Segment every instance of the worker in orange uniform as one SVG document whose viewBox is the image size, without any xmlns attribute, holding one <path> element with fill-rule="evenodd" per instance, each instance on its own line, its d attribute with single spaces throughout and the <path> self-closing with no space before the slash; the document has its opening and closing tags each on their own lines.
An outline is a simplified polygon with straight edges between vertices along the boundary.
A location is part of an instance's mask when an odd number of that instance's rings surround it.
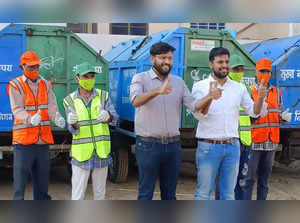
<svg viewBox="0 0 300 223">
<path fill-rule="evenodd" d="M 266 85 L 268 90 L 268 93 L 264 100 L 268 105 L 268 110 L 267 114 L 263 115 L 256 119 L 252 119 L 251 127 L 252 149 L 250 155 L 248 176 L 246 177 L 245 193 L 244 199 L 251 200 L 253 187 L 257 176 L 258 179 L 257 188 L 257 200 L 266 200 L 268 192 L 268 180 L 271 173 L 275 152 L 278 146 L 280 139 L 280 125 L 281 121 L 291 121 L 291 114 L 287 108 L 284 112 L 282 112 L 283 108 L 282 102 L 281 91 L 277 88 L 269 84 L 269 81 L 271 77 L 272 63 L 270 59 L 266 58 L 258 59 L 256 66 L 256 75 L 259 83 Z M 253 100 L 258 100 L 259 96 L 257 88 L 258 84 L 250 86 Z"/>
<path fill-rule="evenodd" d="M 23 200 L 26 183 L 31 174 L 33 189 L 33 195 L 35 200 L 48 200 L 52 198 L 48 195 L 49 174 L 50 170 L 49 149 L 49 144 L 54 144 L 53 136 L 51 130 L 50 119 L 59 127 L 65 128 L 65 119 L 59 114 L 56 99 L 51 87 L 51 83 L 47 81 L 39 75 L 41 62 L 38 55 L 32 51 L 27 51 L 21 56 L 20 67 L 24 74 L 12 80 L 7 84 L 7 92 L 9 96 L 11 105 L 11 109 L 14 116 L 14 121 L 12 135 L 12 141 L 14 148 L 13 175 L 14 179 L 13 188 L 13 196 L 14 200 Z"/>
</svg>

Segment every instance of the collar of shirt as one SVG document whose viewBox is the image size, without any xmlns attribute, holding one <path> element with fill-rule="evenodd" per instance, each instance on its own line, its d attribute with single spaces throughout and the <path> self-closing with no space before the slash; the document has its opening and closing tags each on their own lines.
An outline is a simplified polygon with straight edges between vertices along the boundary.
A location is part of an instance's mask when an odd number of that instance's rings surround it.
<svg viewBox="0 0 300 223">
<path fill-rule="evenodd" d="M 153 66 L 152 69 L 150 69 L 149 73 L 152 80 L 155 79 L 159 79 L 160 81 L 160 79 L 153 69 Z"/>
<path fill-rule="evenodd" d="M 95 88 L 93 88 L 92 93 L 90 97 L 90 100 L 94 98 L 99 95 L 97 91 L 96 92 Z M 75 93 L 74 97 L 83 99 L 81 95 L 80 94 L 79 89 L 78 87 Z"/>
<path fill-rule="evenodd" d="M 157 79 L 161 81 L 164 81 L 160 79 L 158 75 L 157 75 L 153 69 L 153 66 L 152 69 L 149 70 L 149 73 L 152 80 Z M 170 72 L 169 75 L 171 76 Z"/>
<path fill-rule="evenodd" d="M 22 79 L 24 82 L 29 81 L 32 83 L 39 83 L 39 82 L 41 78 L 39 75 L 37 78 L 37 82 L 33 82 L 23 74 L 22 77 Z"/>
<path fill-rule="evenodd" d="M 226 81 L 222 87 L 218 82 L 218 88 L 223 89 L 229 85 L 230 85 L 230 84 L 232 81 L 230 78 L 226 77 Z M 208 80 L 209 82 L 216 81 L 218 81 L 212 77 L 212 73 L 210 76 L 209 74 Z"/>
</svg>

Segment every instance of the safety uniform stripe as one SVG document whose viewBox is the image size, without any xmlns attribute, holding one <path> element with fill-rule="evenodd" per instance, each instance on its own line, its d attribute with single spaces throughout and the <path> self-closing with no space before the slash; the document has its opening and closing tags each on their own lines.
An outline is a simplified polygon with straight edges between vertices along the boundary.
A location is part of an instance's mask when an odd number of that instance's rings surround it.
<svg viewBox="0 0 300 223">
<path fill-rule="evenodd" d="M 250 131 L 251 130 L 251 126 L 240 126 L 239 129 L 241 131 Z"/>
<path fill-rule="evenodd" d="M 72 142 L 73 145 L 83 144 L 88 143 L 92 143 L 93 141 L 93 139 L 91 138 L 85 138 L 81 139 L 73 139 Z M 96 138 L 95 136 L 95 140 L 96 142 L 103 141 L 110 141 L 110 136 L 97 136 Z"/>
<path fill-rule="evenodd" d="M 36 106 L 25 106 L 25 110 L 28 111 L 35 111 L 36 110 Z"/>
<path fill-rule="evenodd" d="M 41 76 L 41 80 L 43 80 L 46 86 L 47 91 L 48 93 L 50 86 L 49 88 L 49 84 L 47 80 L 46 80 L 42 77 Z"/>
<path fill-rule="evenodd" d="M 50 125 L 50 121 L 41 121 L 40 124 L 41 126 L 45 126 Z"/>
<path fill-rule="evenodd" d="M 244 111 L 240 111 L 239 114 L 241 116 L 250 116 Z"/>
<path fill-rule="evenodd" d="M 77 122 L 80 127 L 82 126 L 86 126 L 91 124 L 94 125 L 101 124 L 102 122 L 101 121 L 96 119 L 97 120 L 93 120 L 89 121 L 90 120 L 79 121 Z"/>
<path fill-rule="evenodd" d="M 91 124 L 91 122 L 87 120 L 88 121 L 78 121 L 77 124 L 81 127 L 82 126 L 86 126 Z"/>
<path fill-rule="evenodd" d="M 13 126 L 13 130 L 19 130 L 21 129 L 34 128 L 39 126 L 33 126 L 29 125 L 31 126 L 24 124 L 18 124 L 20 125 L 15 125 Z M 50 121 L 41 121 L 40 124 L 40 126 L 50 126 Z"/>
<path fill-rule="evenodd" d="M 40 105 L 39 104 L 38 109 L 48 109 L 48 105 L 44 104 L 46 105 Z"/>
<path fill-rule="evenodd" d="M 271 127 L 278 127 L 281 125 L 278 123 L 263 123 L 261 124 L 255 124 L 250 127 L 252 128 L 256 128 Z"/>
<path fill-rule="evenodd" d="M 77 111 L 75 109 L 75 107 L 72 99 L 69 94 L 65 99 L 66 101 L 73 111 L 73 112 Z"/>
<path fill-rule="evenodd" d="M 22 89 L 21 85 L 17 79 L 12 79 L 14 80 L 10 80 L 15 84 L 16 84 L 20 91 L 22 96 L 26 96 L 25 95 L 23 88 Z"/>
<path fill-rule="evenodd" d="M 279 109 L 268 109 L 268 112 L 281 112 L 281 110 Z"/>
</svg>

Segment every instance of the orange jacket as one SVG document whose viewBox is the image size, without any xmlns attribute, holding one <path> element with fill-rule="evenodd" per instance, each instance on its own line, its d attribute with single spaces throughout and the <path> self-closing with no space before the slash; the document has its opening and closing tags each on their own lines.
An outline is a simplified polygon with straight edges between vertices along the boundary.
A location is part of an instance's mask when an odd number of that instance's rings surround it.
<svg viewBox="0 0 300 223">
<path fill-rule="evenodd" d="M 11 86 L 18 90 L 24 98 L 24 105 L 26 112 L 32 115 L 36 114 L 40 110 L 41 119 L 41 123 L 36 127 L 22 123 L 21 121 L 15 118 L 14 120 L 13 133 L 13 142 L 24 145 L 29 145 L 37 143 L 40 137 L 45 143 L 49 144 L 53 144 L 54 142 L 51 130 L 50 119 L 48 113 L 48 90 L 51 86 L 50 82 L 48 83 L 42 79 L 39 80 L 38 89 L 37 94 L 35 99 L 35 97 L 28 84 L 28 83 L 23 81 L 22 76 L 20 76 L 15 79 L 10 81 L 7 87 L 7 93 L 9 96 L 9 86 Z"/>
<path fill-rule="evenodd" d="M 266 101 L 268 105 L 268 112 L 266 116 L 258 118 L 256 121 L 252 122 L 251 128 L 252 142 L 257 143 L 262 143 L 268 140 L 269 140 L 275 143 L 279 143 L 280 139 L 280 120 L 279 115 L 280 109 L 279 104 L 280 92 L 276 88 L 272 86 L 272 88 L 268 90 L 268 95 Z M 250 87 L 252 92 L 252 96 L 254 101 L 257 101 L 258 97 L 258 91 L 253 85 L 251 86 Z"/>
</svg>

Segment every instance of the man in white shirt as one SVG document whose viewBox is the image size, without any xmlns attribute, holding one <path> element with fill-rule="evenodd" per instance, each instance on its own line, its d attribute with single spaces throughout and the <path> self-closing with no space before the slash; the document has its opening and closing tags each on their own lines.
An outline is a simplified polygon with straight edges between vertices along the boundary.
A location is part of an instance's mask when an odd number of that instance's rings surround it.
<svg viewBox="0 0 300 223">
<path fill-rule="evenodd" d="M 217 183 L 220 191 L 220 200 L 234 200 L 234 190 L 236 183 L 239 168 L 240 148 L 238 128 L 239 111 L 240 107 L 244 108 L 245 112 L 253 117 L 257 117 L 266 113 L 267 104 L 262 101 L 268 92 L 263 82 L 259 87 L 259 99 L 254 103 L 245 89 L 238 83 L 227 78 L 229 71 L 229 60 L 230 54 L 227 49 L 220 47 L 216 47 L 211 50 L 209 56 L 209 65 L 212 71 L 211 75 L 207 78 L 194 84 L 192 91 L 193 96 L 201 101 L 200 111 L 202 114 L 197 116 L 199 120 L 197 130 L 196 137 L 198 140 L 198 146 L 196 154 L 196 160 L 198 172 L 197 177 L 198 184 L 195 193 L 195 200 L 209 200 L 214 186 L 215 178 L 218 172 L 219 178 Z M 218 94 L 210 94 L 217 89 L 221 92 Z"/>
</svg>

